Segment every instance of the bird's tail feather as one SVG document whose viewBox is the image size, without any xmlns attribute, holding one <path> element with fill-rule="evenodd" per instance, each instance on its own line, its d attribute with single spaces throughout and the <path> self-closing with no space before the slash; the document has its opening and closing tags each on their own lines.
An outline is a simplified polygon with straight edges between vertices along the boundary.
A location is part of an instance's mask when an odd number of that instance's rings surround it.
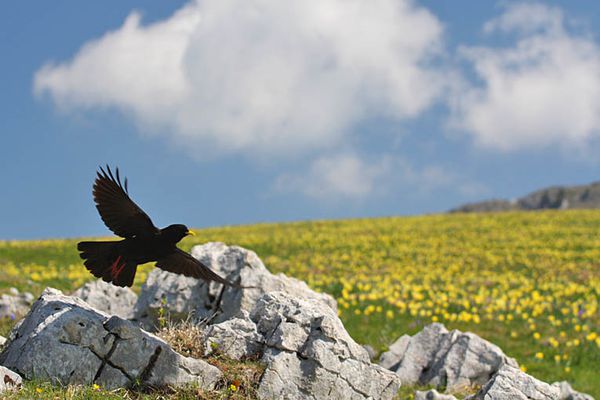
<svg viewBox="0 0 600 400">
<path fill-rule="evenodd" d="M 132 285 L 138 264 L 126 260 L 119 251 L 119 242 L 115 241 L 89 241 L 87 242 L 79 242 L 77 247 L 80 252 L 80 257 L 85 260 L 84 265 L 93 275 L 106 281 L 122 287 Z"/>
</svg>

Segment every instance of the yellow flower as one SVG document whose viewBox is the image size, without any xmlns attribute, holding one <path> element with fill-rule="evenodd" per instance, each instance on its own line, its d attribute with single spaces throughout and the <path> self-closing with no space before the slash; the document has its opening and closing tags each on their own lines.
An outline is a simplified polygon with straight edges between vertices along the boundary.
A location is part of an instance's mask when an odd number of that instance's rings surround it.
<svg viewBox="0 0 600 400">
<path fill-rule="evenodd" d="M 238 387 L 234 384 L 230 384 L 229 389 L 232 392 L 236 392 L 238 389 Z"/>
<path fill-rule="evenodd" d="M 38 393 L 42 393 L 43 391 L 43 389 L 38 387 L 37 389 L 36 387 L 36 392 Z"/>
<path fill-rule="evenodd" d="M 538 352 L 535 354 L 535 358 L 539 359 L 541 359 L 539 360 L 544 359 L 544 355 L 543 352 Z"/>
<path fill-rule="evenodd" d="M 541 337 L 540 333 L 536 332 L 533 335 L 534 339 L 539 340 Z"/>
</svg>

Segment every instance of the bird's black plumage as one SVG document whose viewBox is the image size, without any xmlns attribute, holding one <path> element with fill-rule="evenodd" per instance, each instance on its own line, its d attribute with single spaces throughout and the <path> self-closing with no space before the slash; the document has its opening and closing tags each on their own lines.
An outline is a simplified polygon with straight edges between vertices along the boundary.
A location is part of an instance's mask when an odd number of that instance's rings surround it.
<svg viewBox="0 0 600 400">
<path fill-rule="evenodd" d="M 86 241 L 78 243 L 78 249 L 86 267 L 95 276 L 119 286 L 132 286 L 137 266 L 144 263 L 156 261 L 156 266 L 164 270 L 208 281 L 215 281 L 229 286 L 242 287 L 223 278 L 189 254 L 179 249 L 176 244 L 191 232 L 185 225 L 177 224 L 160 229 L 155 226 L 148 215 L 129 197 L 126 178 L 122 184 L 117 167 L 114 176 L 108 165 L 105 170 L 101 167 L 97 175 L 93 188 L 93 195 L 100 217 L 108 228 L 123 239 L 119 241 Z"/>
</svg>

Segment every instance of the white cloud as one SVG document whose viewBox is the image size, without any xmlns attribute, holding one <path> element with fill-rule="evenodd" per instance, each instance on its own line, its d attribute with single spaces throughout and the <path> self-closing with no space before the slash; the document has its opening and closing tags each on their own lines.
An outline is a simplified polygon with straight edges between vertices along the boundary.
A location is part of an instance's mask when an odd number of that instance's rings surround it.
<svg viewBox="0 0 600 400">
<path fill-rule="evenodd" d="M 278 177 L 274 186 L 275 192 L 286 193 L 297 193 L 316 200 L 337 203 L 347 200 L 358 201 L 369 198 L 389 195 L 393 193 L 404 193 L 401 197 L 418 196 L 430 196 L 432 192 L 449 188 L 463 195 L 480 195 L 489 191 L 485 186 L 469 180 L 440 165 L 429 165 L 418 169 L 406 160 L 389 154 L 385 154 L 375 159 L 364 157 L 351 152 L 343 152 L 319 157 L 313 161 L 306 172 L 294 174 L 284 174 Z"/>
<path fill-rule="evenodd" d="M 275 183 L 275 190 L 281 192 L 297 192 L 313 199 L 333 201 L 347 199 L 359 200 L 382 191 L 380 186 L 389 178 L 391 163 L 390 157 L 385 157 L 375 162 L 370 162 L 352 153 L 341 153 L 315 159 L 311 164 L 308 173 L 300 175 L 285 174 L 280 176 Z"/>
<path fill-rule="evenodd" d="M 561 9 L 534 3 L 524 3 L 510 5 L 501 16 L 487 23 L 484 29 L 489 34 L 500 32 L 516 34 L 517 40 L 514 46 L 504 48 L 490 47 L 461 48 L 462 55 L 471 62 L 482 84 L 463 87 L 461 93 L 455 98 L 453 121 L 455 125 L 472 133 L 477 143 L 483 146 L 505 151 L 536 148 L 553 145 L 582 146 L 600 136 L 600 47 L 590 37 L 572 32 L 568 29 L 566 19 Z"/>
<path fill-rule="evenodd" d="M 350 132 L 353 125 L 367 117 L 382 116 L 400 119 L 417 116 L 439 96 L 443 84 L 440 74 L 427 66 L 429 60 L 440 48 L 442 27 L 434 16 L 409 0 L 321 0 L 317 2 L 265 0 L 205 0 L 190 3 L 165 20 L 147 25 L 142 24 L 138 13 L 132 13 L 121 27 L 85 44 L 71 60 L 46 64 L 36 74 L 33 87 L 38 94 L 49 94 L 59 107 L 66 110 L 115 107 L 131 115 L 144 130 L 160 131 L 195 150 L 199 144 L 230 153 L 256 152 L 290 154 L 339 143 L 341 138 Z"/>
</svg>

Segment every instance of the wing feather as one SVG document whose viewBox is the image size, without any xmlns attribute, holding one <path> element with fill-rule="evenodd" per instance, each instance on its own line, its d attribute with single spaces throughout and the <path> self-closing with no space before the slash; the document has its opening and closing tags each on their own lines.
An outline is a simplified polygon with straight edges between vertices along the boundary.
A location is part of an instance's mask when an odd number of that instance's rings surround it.
<svg viewBox="0 0 600 400">
<path fill-rule="evenodd" d="M 93 196 L 99 213 L 103 221 L 108 228 L 117 235 L 126 238 L 132 237 L 138 235 L 147 235 L 156 233 L 158 230 L 154 225 L 149 217 L 129 196 L 127 190 L 127 179 L 124 187 L 121 181 L 118 168 L 116 170 L 116 179 L 108 164 L 105 171 L 101 166 L 97 173 L 97 177 L 93 187 Z"/>
<path fill-rule="evenodd" d="M 167 271 L 180 274 L 198 279 L 202 279 L 206 281 L 214 281 L 229 286 L 240 288 L 245 288 L 243 286 L 236 284 L 220 276 L 198 260 L 193 257 L 189 254 L 177 248 L 174 252 L 156 262 L 156 267 L 160 268 Z"/>
</svg>

